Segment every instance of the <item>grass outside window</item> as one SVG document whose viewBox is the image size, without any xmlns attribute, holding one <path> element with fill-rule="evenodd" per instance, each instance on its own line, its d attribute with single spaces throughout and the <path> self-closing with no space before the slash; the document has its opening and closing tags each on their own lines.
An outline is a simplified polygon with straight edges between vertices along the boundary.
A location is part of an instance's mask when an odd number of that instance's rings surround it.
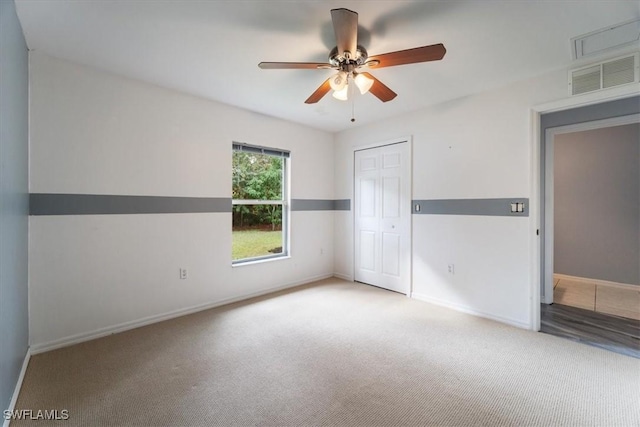
<svg viewBox="0 0 640 427">
<path fill-rule="evenodd" d="M 233 260 L 261 257 L 277 254 L 282 252 L 282 230 L 270 231 L 255 229 L 248 230 L 241 230 L 233 231 L 232 257 Z"/>
</svg>

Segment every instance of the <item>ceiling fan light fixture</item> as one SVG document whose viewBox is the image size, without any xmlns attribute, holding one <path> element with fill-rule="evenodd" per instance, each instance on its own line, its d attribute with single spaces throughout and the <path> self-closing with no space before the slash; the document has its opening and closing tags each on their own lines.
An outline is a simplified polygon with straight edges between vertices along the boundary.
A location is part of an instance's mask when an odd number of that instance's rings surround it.
<svg viewBox="0 0 640 427">
<path fill-rule="evenodd" d="M 442 60 L 446 53 L 446 49 L 442 43 L 374 55 L 370 58 L 366 49 L 358 43 L 358 14 L 351 10 L 344 8 L 331 9 L 331 21 L 334 32 L 336 44 L 330 51 L 327 63 L 305 62 L 261 62 L 257 65 L 262 69 L 330 69 L 335 70 L 335 74 L 325 79 L 319 87 L 305 100 L 305 104 L 315 104 L 331 91 L 336 99 L 343 100 L 354 99 L 355 88 L 349 88 L 350 78 L 361 94 L 371 93 L 382 102 L 387 102 L 392 100 L 398 95 L 375 77 L 366 72 L 359 73 L 360 68 L 379 68 L 436 61 Z"/>
<path fill-rule="evenodd" d="M 334 91 L 332 95 L 335 98 L 339 100 L 344 101 L 348 100 L 348 92 L 349 88 L 348 84 L 345 84 L 343 88 L 339 90 Z"/>
<path fill-rule="evenodd" d="M 331 77 L 329 82 L 331 87 L 334 91 L 339 91 L 343 89 L 347 84 L 348 75 L 345 71 L 340 71 L 332 77 Z"/>
<path fill-rule="evenodd" d="M 374 80 L 362 74 L 356 74 L 354 78 L 354 81 L 359 90 L 361 94 L 364 94 L 368 92 L 371 88 L 374 83 Z"/>
</svg>

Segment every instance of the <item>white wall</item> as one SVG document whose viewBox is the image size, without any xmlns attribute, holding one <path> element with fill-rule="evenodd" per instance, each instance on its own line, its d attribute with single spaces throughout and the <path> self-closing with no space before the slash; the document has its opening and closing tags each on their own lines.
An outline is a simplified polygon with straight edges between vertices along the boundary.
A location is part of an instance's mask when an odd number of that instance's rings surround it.
<svg viewBox="0 0 640 427">
<path fill-rule="evenodd" d="M 566 97 L 566 71 L 560 70 L 537 78 L 442 104 L 403 116 L 339 133 L 336 137 L 336 198 L 352 198 L 353 178 L 353 147 L 409 136 L 413 139 L 413 199 L 454 199 L 530 197 L 532 171 L 530 158 L 531 106 Z M 413 271 L 412 276 L 414 297 L 526 327 L 531 323 L 531 238 L 529 217 L 501 217 L 446 215 L 413 215 Z M 351 278 L 353 271 L 353 232 L 351 211 L 336 214 L 335 231 L 335 268 L 338 275 Z M 455 263 L 455 275 L 447 274 L 447 264 Z M 400 94 L 394 102 L 402 102 Z"/>
<path fill-rule="evenodd" d="M 38 53 L 31 53 L 31 193 L 60 193 L 231 198 L 231 143 L 235 141 L 287 149 L 292 152 L 291 197 L 302 199 L 334 199 L 333 138 L 331 134 L 84 67 Z M 30 339 L 33 350 L 49 348 L 164 314 L 241 297 L 332 275 L 333 269 L 333 211 L 291 213 L 291 259 L 231 268 L 231 213 L 30 216 Z M 179 280 L 178 269 L 184 266 L 189 272 L 188 280 Z"/>
</svg>

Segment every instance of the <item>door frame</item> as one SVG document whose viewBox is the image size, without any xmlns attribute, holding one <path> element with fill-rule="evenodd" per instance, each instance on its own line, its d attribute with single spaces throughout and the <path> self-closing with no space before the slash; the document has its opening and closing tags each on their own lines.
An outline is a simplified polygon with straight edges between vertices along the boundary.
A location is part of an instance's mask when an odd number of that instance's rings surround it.
<svg viewBox="0 0 640 427">
<path fill-rule="evenodd" d="M 531 170 L 530 207 L 530 232 L 532 237 L 530 241 L 530 252 L 531 256 L 530 265 L 531 278 L 530 283 L 530 300 L 531 304 L 529 312 L 530 330 L 540 331 L 540 309 L 542 288 L 544 284 L 544 269 L 545 243 L 553 236 L 546 236 L 547 228 L 543 226 L 544 214 L 544 177 L 545 159 L 541 155 L 545 136 L 540 130 L 542 114 L 562 111 L 615 101 L 640 95 L 640 90 L 637 85 L 628 85 L 624 87 L 616 88 L 601 92 L 577 96 L 534 106 L 530 110 L 530 166 Z"/>
<path fill-rule="evenodd" d="M 412 204 L 413 192 L 413 148 L 412 135 L 395 138 L 378 142 L 352 146 L 351 149 L 352 153 L 351 164 L 351 179 L 352 183 L 351 188 L 353 204 L 353 209 L 351 209 L 351 224 L 352 232 L 351 239 L 352 247 L 351 249 L 352 263 L 351 273 L 352 281 L 355 281 L 355 270 L 356 266 L 355 257 L 355 253 L 356 249 L 355 244 L 356 223 L 355 206 L 355 187 L 356 183 L 355 176 L 356 172 L 355 155 L 357 151 L 378 148 L 403 143 L 408 143 L 408 160 L 407 165 L 409 169 L 408 173 L 409 179 L 409 203 Z M 408 282 L 406 297 L 411 297 L 413 286 L 412 280 L 413 264 L 413 245 L 412 241 L 413 233 L 413 222 L 411 205 L 407 212 L 408 218 L 402 218 L 407 221 L 408 233 L 408 245 L 409 251 L 405 269 L 406 279 Z"/>
<path fill-rule="evenodd" d="M 544 169 L 545 173 L 544 204 L 545 227 L 544 236 L 544 278 L 543 282 L 544 290 L 544 297 L 542 302 L 546 304 L 553 303 L 554 246 L 554 147 L 555 137 L 562 134 L 587 131 L 617 126 L 640 123 L 640 114 L 629 115 L 568 125 L 545 129 L 545 156 Z"/>
</svg>

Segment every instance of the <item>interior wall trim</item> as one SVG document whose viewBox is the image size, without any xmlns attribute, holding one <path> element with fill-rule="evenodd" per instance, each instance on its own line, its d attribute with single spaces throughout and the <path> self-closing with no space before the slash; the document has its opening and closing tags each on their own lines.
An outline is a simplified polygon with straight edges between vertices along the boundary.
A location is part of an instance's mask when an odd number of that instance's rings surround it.
<svg viewBox="0 0 640 427">
<path fill-rule="evenodd" d="M 149 196 L 116 195 L 70 194 L 30 193 L 30 215 L 85 215 L 108 214 L 149 214 L 172 213 L 196 213 L 231 212 L 231 198 L 208 198 Z"/>
<path fill-rule="evenodd" d="M 542 113 L 540 117 L 540 123 L 541 135 L 544 135 L 544 131 L 549 128 L 607 119 L 640 113 L 640 96 L 633 96 L 631 97 L 590 105 L 572 108 L 554 112 L 546 113 Z"/>
<path fill-rule="evenodd" d="M 291 211 L 323 211 L 346 210 L 350 210 L 350 199 L 337 200 L 327 199 L 291 199 Z"/>
<path fill-rule="evenodd" d="M 29 214 L 34 216 L 126 214 L 155 214 L 178 213 L 227 213 L 232 211 L 232 198 L 167 197 L 161 196 L 75 194 L 45 193 L 30 193 L 29 198 Z M 292 199 L 291 204 L 291 211 L 350 211 L 351 199 L 336 200 L 330 199 Z"/>
<path fill-rule="evenodd" d="M 502 216 L 525 217 L 529 217 L 529 198 L 514 198 L 474 199 L 447 199 L 425 200 L 412 200 L 412 210 L 413 214 L 442 215 L 469 215 L 492 216 Z M 523 203 L 522 212 L 511 212 L 511 203 Z"/>
<path fill-rule="evenodd" d="M 32 343 L 30 349 L 30 355 L 34 355 L 84 342 L 148 325 L 214 308 L 262 296 L 333 277 L 332 273 L 311 276 L 294 281 L 275 286 L 259 291 L 213 301 L 190 307 L 153 315 L 143 318 L 101 328 L 91 331 L 61 338 L 49 342 L 39 343 Z"/>
<path fill-rule="evenodd" d="M 15 410 L 15 406 L 17 402 L 18 397 L 20 393 L 21 389 L 31 356 L 31 351 L 28 347 L 27 349 L 19 375 L 9 405 L 6 410 L 11 411 Z M 5 419 L 3 423 L 3 427 L 9 427 L 11 419 Z"/>
<path fill-rule="evenodd" d="M 476 316 L 493 320 L 502 323 L 514 326 L 523 329 L 529 329 L 529 324 L 512 318 L 501 316 L 497 316 L 491 313 L 474 309 L 462 304 L 454 303 L 437 298 L 435 298 L 425 294 L 413 292 L 410 297 L 414 299 L 454 310 L 460 312 L 470 314 Z"/>
<path fill-rule="evenodd" d="M 565 279 L 583 285 L 590 284 L 607 287 L 629 290 L 638 292 L 640 289 L 640 284 L 634 284 L 615 282 L 606 280 L 589 278 L 581 277 L 558 273 L 553 273 L 553 279 L 554 283 L 558 280 Z"/>
<path fill-rule="evenodd" d="M 339 211 L 350 211 L 351 209 L 351 199 L 336 199 L 338 200 L 334 200 L 334 210 Z"/>
</svg>

